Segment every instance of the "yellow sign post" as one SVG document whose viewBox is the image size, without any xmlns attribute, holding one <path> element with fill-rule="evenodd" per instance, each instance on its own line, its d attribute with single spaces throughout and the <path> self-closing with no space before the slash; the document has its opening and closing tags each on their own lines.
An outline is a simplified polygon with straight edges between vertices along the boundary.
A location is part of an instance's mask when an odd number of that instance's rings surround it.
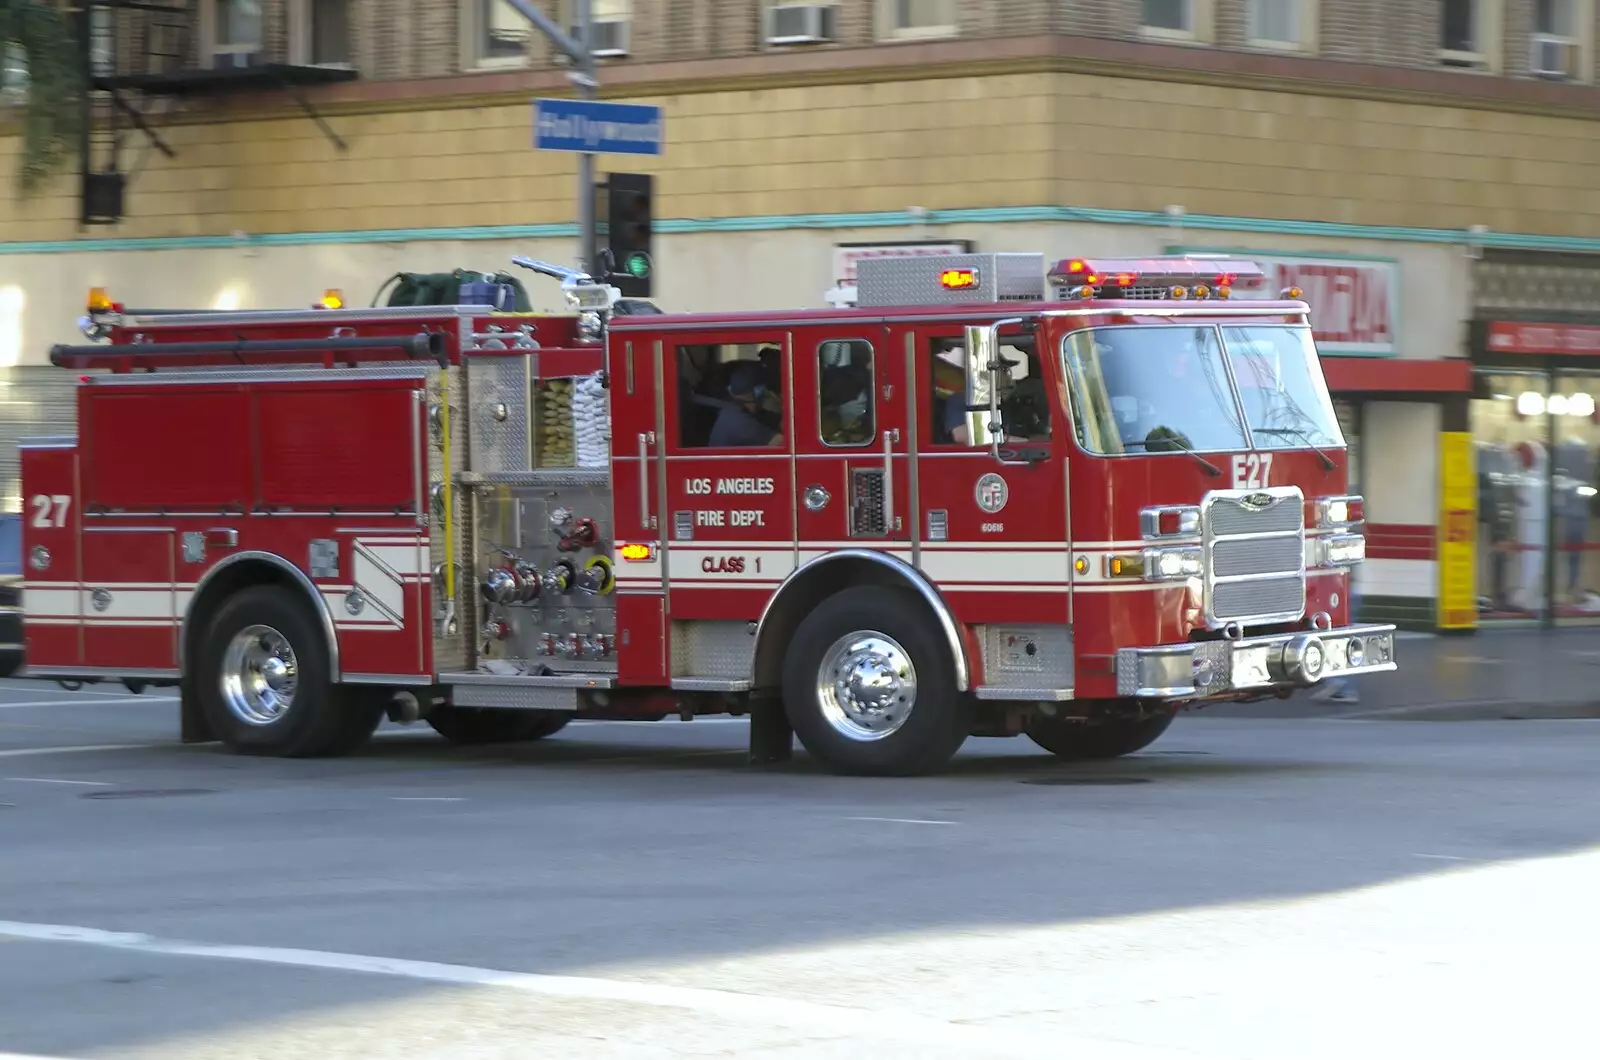
<svg viewBox="0 0 1600 1060">
<path fill-rule="evenodd" d="M 1471 436 L 1469 432 L 1443 432 L 1440 436 L 1440 504 L 1437 555 L 1438 578 L 1437 625 L 1439 629 L 1475 629 L 1478 623 L 1476 583 L 1477 511 L 1477 480 Z"/>
</svg>

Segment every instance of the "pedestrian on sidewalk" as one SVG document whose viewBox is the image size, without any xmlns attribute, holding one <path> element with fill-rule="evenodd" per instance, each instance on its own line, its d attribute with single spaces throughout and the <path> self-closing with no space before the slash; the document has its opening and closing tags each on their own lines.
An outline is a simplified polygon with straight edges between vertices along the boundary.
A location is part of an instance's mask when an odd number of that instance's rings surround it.
<svg viewBox="0 0 1600 1060">
<path fill-rule="evenodd" d="M 1323 682 L 1322 686 L 1311 696 L 1314 701 L 1348 704 L 1359 703 L 1359 694 L 1355 689 L 1353 680 L 1345 677 L 1333 677 Z M 1352 570 L 1348 597 L 1349 613 L 1351 625 L 1358 621 L 1359 595 L 1356 585 L 1356 575 Z"/>
</svg>

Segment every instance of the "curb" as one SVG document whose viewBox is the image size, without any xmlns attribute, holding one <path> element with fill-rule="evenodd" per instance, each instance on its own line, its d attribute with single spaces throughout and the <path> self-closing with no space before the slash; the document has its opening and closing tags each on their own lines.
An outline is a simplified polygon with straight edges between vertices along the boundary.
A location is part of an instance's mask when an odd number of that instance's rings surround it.
<svg viewBox="0 0 1600 1060">
<path fill-rule="evenodd" d="M 1502 699 L 1414 705 L 1329 715 L 1327 720 L 1372 721 L 1503 721 L 1600 719 L 1600 700 L 1576 700 L 1529 703 L 1525 701 Z"/>
</svg>

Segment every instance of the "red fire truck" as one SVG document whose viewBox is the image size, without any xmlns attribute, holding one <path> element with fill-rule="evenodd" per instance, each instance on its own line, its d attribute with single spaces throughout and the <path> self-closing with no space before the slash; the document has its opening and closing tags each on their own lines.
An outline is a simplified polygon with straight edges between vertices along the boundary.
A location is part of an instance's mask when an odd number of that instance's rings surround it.
<svg viewBox="0 0 1600 1060">
<path fill-rule="evenodd" d="M 133 310 L 92 293 L 85 345 L 55 347 L 52 363 L 79 373 L 77 434 L 23 444 L 26 668 L 30 677 L 179 687 L 184 740 L 279 756 L 331 755 L 356 749 L 387 715 L 462 742 L 532 740 L 574 719 L 749 714 L 753 759 L 787 758 L 795 736 L 832 770 L 901 775 L 940 769 L 969 736 L 1024 735 L 1063 758 L 1117 757 L 1150 744 L 1185 706 L 1291 695 L 1328 677 L 1394 670 L 1393 626 L 1350 623 L 1350 569 L 1364 557 L 1362 499 L 1347 495 L 1346 452 L 1298 291 L 1268 292 L 1254 263 L 1205 257 L 1047 263 L 1041 254 L 986 254 L 862 261 L 853 306 L 803 311 L 671 315 L 571 269 L 516 259 L 561 283 L 568 314 L 506 314 L 481 305 L 212 312 Z"/>
</svg>

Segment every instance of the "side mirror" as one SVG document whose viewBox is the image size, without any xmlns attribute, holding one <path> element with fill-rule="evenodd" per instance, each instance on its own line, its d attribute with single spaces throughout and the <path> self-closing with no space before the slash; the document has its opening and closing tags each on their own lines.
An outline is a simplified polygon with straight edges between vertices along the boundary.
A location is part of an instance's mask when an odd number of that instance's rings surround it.
<svg viewBox="0 0 1600 1060">
<path fill-rule="evenodd" d="M 965 398 L 969 444 L 973 446 L 988 445 L 993 448 L 1005 434 L 998 405 L 996 380 L 998 360 L 998 327 L 973 325 L 964 328 L 965 348 Z"/>
</svg>

